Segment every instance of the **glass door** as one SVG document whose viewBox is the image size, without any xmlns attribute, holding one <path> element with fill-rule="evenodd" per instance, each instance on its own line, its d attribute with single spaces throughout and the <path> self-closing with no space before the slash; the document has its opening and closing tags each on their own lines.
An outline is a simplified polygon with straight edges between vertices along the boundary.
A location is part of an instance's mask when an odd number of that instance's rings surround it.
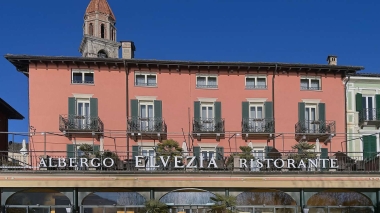
<svg viewBox="0 0 380 213">
<path fill-rule="evenodd" d="M 377 114 L 373 112 L 375 112 L 374 99 L 374 97 L 372 96 L 363 96 L 362 99 L 363 114 L 362 115 L 364 116 L 364 120 L 374 120 L 374 115 Z"/>
<path fill-rule="evenodd" d="M 79 129 L 88 129 L 90 125 L 90 105 L 89 101 L 81 100 L 77 100 L 77 104 L 76 117 L 76 122 Z"/>
<path fill-rule="evenodd" d="M 142 155 L 147 158 L 148 158 L 148 164 L 146 166 L 146 170 L 153 170 L 156 168 L 154 167 L 156 163 L 155 154 L 154 150 L 142 150 Z"/>
<path fill-rule="evenodd" d="M 205 132 L 214 131 L 215 124 L 214 123 L 214 108 L 212 104 L 202 104 L 201 109 L 201 117 L 202 125 L 201 130 Z"/>
<path fill-rule="evenodd" d="M 263 119 L 263 107 L 261 106 L 250 106 L 250 110 L 249 114 L 250 118 L 250 124 L 249 124 L 251 132 L 263 132 L 265 127 L 265 123 Z"/>
<path fill-rule="evenodd" d="M 307 133 L 317 133 L 318 127 L 319 126 L 316 121 L 316 107 L 314 106 L 306 106 L 305 109 L 305 117 L 306 123 L 305 123 L 307 131 Z"/>
<path fill-rule="evenodd" d="M 143 102 L 141 103 L 140 104 L 140 131 L 153 131 L 154 123 L 153 103 L 151 102 Z"/>
</svg>

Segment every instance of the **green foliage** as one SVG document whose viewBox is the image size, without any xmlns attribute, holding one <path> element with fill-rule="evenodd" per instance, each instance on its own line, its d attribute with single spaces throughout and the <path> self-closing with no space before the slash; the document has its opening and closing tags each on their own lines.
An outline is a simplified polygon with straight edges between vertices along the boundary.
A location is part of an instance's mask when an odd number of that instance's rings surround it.
<svg viewBox="0 0 380 213">
<path fill-rule="evenodd" d="M 236 202 L 237 204 L 236 197 L 234 196 L 228 196 L 217 194 L 215 194 L 215 197 L 211 197 L 209 198 L 215 202 L 215 205 L 212 206 L 210 212 L 213 213 L 229 213 L 236 212 Z"/>
<path fill-rule="evenodd" d="M 316 157 L 316 153 L 314 151 L 315 146 L 314 144 L 310 144 L 307 142 L 299 142 L 299 143 L 291 147 L 294 149 L 299 151 L 297 152 L 299 153 L 290 154 L 289 157 L 290 159 L 294 159 L 296 163 L 300 162 L 302 158 L 302 160 L 306 163 L 307 159 L 313 159 Z"/>
<path fill-rule="evenodd" d="M 92 154 L 94 150 L 92 145 L 88 144 L 81 144 L 79 148 L 79 150 L 83 152 L 83 156 L 87 157 L 91 154 Z"/>
<path fill-rule="evenodd" d="M 157 200 L 150 200 L 145 202 L 145 207 L 144 212 L 147 213 L 167 213 L 169 211 L 169 207 L 164 203 L 161 202 Z"/>
<path fill-rule="evenodd" d="M 164 156 L 165 160 L 166 158 L 166 157 L 170 156 L 172 162 L 173 160 L 174 162 L 174 156 L 182 156 L 183 149 L 180 147 L 178 142 L 172 139 L 168 139 L 170 140 L 165 140 L 161 143 L 158 144 L 157 148 L 157 152 L 159 156 Z"/>
<path fill-rule="evenodd" d="M 227 160 L 227 167 L 233 167 L 234 161 L 234 156 L 239 156 L 241 160 L 242 159 L 246 159 L 248 164 L 251 160 L 252 158 L 253 160 L 255 159 L 253 155 L 252 154 L 252 148 L 248 146 L 241 146 L 239 147 L 241 151 L 240 153 L 234 153 L 229 156 Z"/>
</svg>

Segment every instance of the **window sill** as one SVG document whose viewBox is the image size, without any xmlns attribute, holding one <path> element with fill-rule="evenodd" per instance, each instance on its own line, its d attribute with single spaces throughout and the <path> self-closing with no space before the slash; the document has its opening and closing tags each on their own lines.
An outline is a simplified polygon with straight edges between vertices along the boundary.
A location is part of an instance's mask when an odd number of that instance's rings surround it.
<svg viewBox="0 0 380 213">
<path fill-rule="evenodd" d="M 324 90 L 308 90 L 302 89 L 299 91 L 309 91 L 322 92 Z"/>
<path fill-rule="evenodd" d="M 199 87 L 197 86 L 194 88 L 199 89 L 207 89 L 208 90 L 209 89 L 214 90 L 219 88 L 217 87 Z"/>
<path fill-rule="evenodd" d="M 93 83 L 71 83 L 71 85 L 80 85 L 91 86 L 95 86 L 95 84 Z"/>
<path fill-rule="evenodd" d="M 139 85 L 133 85 L 136 87 L 150 88 L 158 88 L 158 86 L 157 85 L 153 86 Z"/>
<path fill-rule="evenodd" d="M 245 90 L 268 90 L 268 88 L 249 88 L 245 87 Z"/>
</svg>

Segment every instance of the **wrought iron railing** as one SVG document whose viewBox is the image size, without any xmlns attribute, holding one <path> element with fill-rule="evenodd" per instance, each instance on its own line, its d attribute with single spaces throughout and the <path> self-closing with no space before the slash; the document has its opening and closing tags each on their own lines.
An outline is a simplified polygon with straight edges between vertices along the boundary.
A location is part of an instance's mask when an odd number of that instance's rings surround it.
<svg viewBox="0 0 380 213">
<path fill-rule="evenodd" d="M 88 116 L 76 115 L 60 115 L 59 118 L 59 130 L 62 131 L 88 131 L 103 132 L 104 128 L 103 122 L 101 121 L 99 117 Z"/>
<path fill-rule="evenodd" d="M 273 133 L 274 131 L 274 121 L 273 119 L 257 118 L 243 118 L 242 123 L 242 133 Z"/>
<path fill-rule="evenodd" d="M 167 126 L 163 118 L 151 117 L 152 118 L 136 116 L 131 116 L 133 117 L 129 117 L 127 121 L 128 125 L 128 132 L 138 132 L 136 133 L 143 132 L 149 132 L 166 133 L 167 131 Z"/>
<path fill-rule="evenodd" d="M 224 133 L 225 131 L 224 119 L 222 118 L 194 118 L 193 121 L 193 133 Z"/>
<path fill-rule="evenodd" d="M 157 86 L 157 83 L 155 82 L 146 82 L 148 83 L 142 82 L 135 82 L 135 86 L 148 86 L 152 87 Z"/>
<path fill-rule="evenodd" d="M 303 90 L 322 90 L 322 87 L 320 86 L 301 86 L 300 89 Z"/>
<path fill-rule="evenodd" d="M 267 89 L 267 85 L 247 85 L 246 84 L 245 89 Z"/>
<path fill-rule="evenodd" d="M 301 153 L 297 152 L 282 152 L 272 149 L 271 151 L 262 153 L 253 152 L 250 154 L 239 152 L 215 152 L 213 157 L 203 158 L 202 153 L 186 152 L 177 153 L 173 156 L 167 153 L 161 153 L 157 150 L 148 156 L 141 151 L 135 152 L 128 152 L 108 151 L 83 154 L 83 152 L 55 151 L 28 151 L 28 154 L 15 156 L 11 159 L 9 156 L 5 156 L 5 152 L 0 152 L 0 173 L 5 172 L 19 171 L 32 172 L 36 171 L 55 170 L 63 172 L 116 172 L 120 173 L 153 172 L 173 172 L 190 173 L 198 171 L 206 172 L 207 171 L 213 172 L 217 171 L 234 173 L 239 172 L 274 174 L 279 173 L 294 173 L 299 174 L 300 172 L 313 174 L 320 173 L 330 174 L 343 173 L 359 173 L 368 174 L 368 172 L 380 174 L 380 153 L 376 152 L 372 153 L 346 152 L 331 152 L 326 155 L 323 153 L 310 151 Z"/>
<path fill-rule="evenodd" d="M 304 120 L 297 122 L 295 126 L 295 133 L 318 134 L 333 134 L 336 132 L 335 125 L 335 121 L 317 120 Z"/>
<path fill-rule="evenodd" d="M 196 88 L 218 88 L 218 85 L 216 84 L 196 84 Z"/>
<path fill-rule="evenodd" d="M 359 122 L 370 121 L 380 121 L 380 110 L 379 110 L 375 108 L 364 108 L 360 111 L 359 112 Z"/>
</svg>

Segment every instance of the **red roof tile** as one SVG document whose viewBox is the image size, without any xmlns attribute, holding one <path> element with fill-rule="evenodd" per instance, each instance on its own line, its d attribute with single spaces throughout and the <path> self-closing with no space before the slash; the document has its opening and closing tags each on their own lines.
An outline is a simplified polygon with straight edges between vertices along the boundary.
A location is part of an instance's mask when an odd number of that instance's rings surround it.
<svg viewBox="0 0 380 213">
<path fill-rule="evenodd" d="M 88 6 L 86 10 L 86 14 L 94 12 L 99 12 L 108 15 L 115 20 L 117 20 L 116 19 L 107 1 L 108 0 L 91 0 L 91 1 Z"/>
</svg>

